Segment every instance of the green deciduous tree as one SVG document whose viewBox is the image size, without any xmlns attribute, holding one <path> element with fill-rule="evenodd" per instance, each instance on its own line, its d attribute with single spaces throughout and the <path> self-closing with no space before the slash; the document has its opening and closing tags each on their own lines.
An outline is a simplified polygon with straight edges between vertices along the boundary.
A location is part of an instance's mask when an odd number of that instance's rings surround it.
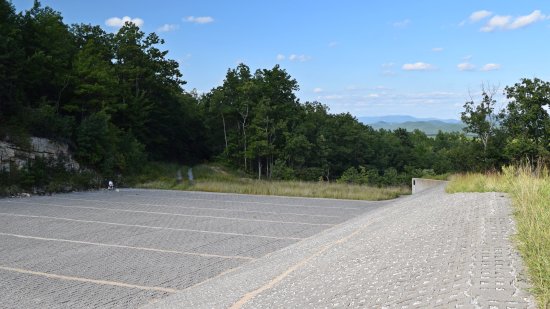
<svg viewBox="0 0 550 309">
<path fill-rule="evenodd" d="M 15 13 L 15 9 L 11 3 L 5 0 L 0 0 L 0 123 L 6 123 L 10 117 L 18 112 L 18 98 L 21 94 L 18 87 L 20 82 L 22 66 L 24 59 L 23 45 L 21 27 L 21 20 Z M 0 133 L 0 139 L 2 134 Z"/>
<path fill-rule="evenodd" d="M 432 139 L 421 131 L 393 130 L 376 130 L 361 123 L 349 113 L 332 114 L 321 102 L 300 102 L 296 95 L 299 90 L 298 82 L 280 66 L 252 71 L 246 64 L 227 70 L 223 84 L 200 96 L 194 91 L 186 91 L 178 63 L 168 57 L 168 51 L 162 49 L 164 41 L 154 33 L 146 34 L 135 24 L 127 23 L 115 33 L 107 33 L 99 26 L 79 24 L 66 26 L 60 13 L 36 1 L 30 10 L 17 14 L 9 1 L 0 0 L 0 137 L 24 140 L 29 134 L 67 141 L 82 165 L 109 175 L 117 173 L 136 173 L 145 160 L 177 161 L 189 164 L 214 158 L 262 179 L 296 179 L 352 182 L 375 185 L 406 184 L 409 177 L 440 173 L 491 169 L 521 158 L 550 158 L 549 83 L 536 79 L 525 79 L 505 90 L 510 103 L 502 113 L 502 123 L 497 123 L 495 116 L 495 88 L 482 90 L 481 100 L 466 102 L 461 117 L 472 137 L 459 133 L 439 133 Z"/>
<path fill-rule="evenodd" d="M 58 113 L 65 99 L 70 85 L 72 61 L 77 50 L 73 37 L 67 25 L 63 23 L 63 19 L 60 13 L 55 11 L 49 7 L 42 7 L 36 0 L 33 7 L 21 16 L 21 22 L 22 36 L 26 58 L 22 70 L 22 88 L 25 98 L 33 108 L 41 102 L 45 101 L 54 106 Z"/>
<path fill-rule="evenodd" d="M 489 86 L 488 89 L 482 84 L 482 99 L 478 104 L 472 99 L 464 104 L 464 110 L 461 114 L 461 119 L 465 125 L 464 132 L 474 134 L 476 139 L 480 141 L 482 145 L 483 153 L 482 161 L 484 162 L 485 168 L 489 168 L 489 158 L 487 152 L 493 137 L 496 133 L 498 120 L 495 111 L 496 100 L 494 99 L 494 95 L 498 92 L 498 87 L 492 86 L 494 87 Z"/>
<path fill-rule="evenodd" d="M 503 114 L 504 119 L 503 124 L 509 135 L 507 150 L 511 156 L 517 159 L 523 158 L 527 158 L 533 161 L 537 158 L 548 158 L 550 150 L 550 117 L 548 111 L 550 107 L 550 83 L 535 78 L 533 79 L 524 79 L 512 86 L 505 88 L 507 98 L 510 100 Z"/>
<path fill-rule="evenodd" d="M 115 151 L 116 137 L 114 133 L 110 128 L 109 116 L 104 112 L 100 112 L 91 115 L 82 121 L 78 128 L 76 136 L 77 147 L 76 157 L 80 162 L 84 162 L 89 166 L 97 169 L 105 173 L 109 173 L 115 167 Z"/>
<path fill-rule="evenodd" d="M 125 107 L 118 98 L 119 93 L 117 77 L 115 73 L 115 68 L 112 60 L 114 56 L 113 51 L 113 35 L 107 33 L 99 27 L 89 25 L 81 24 L 79 25 L 73 25 L 71 28 L 78 51 L 74 56 L 71 81 L 72 87 L 72 94 L 71 98 L 63 107 L 65 112 L 76 117 L 80 120 L 92 114 L 103 110 L 110 116 Z"/>
</svg>

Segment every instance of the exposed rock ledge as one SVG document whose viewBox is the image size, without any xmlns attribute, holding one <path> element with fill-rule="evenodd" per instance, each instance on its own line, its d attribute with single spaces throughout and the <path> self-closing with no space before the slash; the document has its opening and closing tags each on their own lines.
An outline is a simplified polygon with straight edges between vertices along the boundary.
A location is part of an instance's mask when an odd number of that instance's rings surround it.
<svg viewBox="0 0 550 309">
<path fill-rule="evenodd" d="M 37 158 L 42 158 L 58 162 L 63 162 L 67 170 L 76 170 L 80 169 L 80 165 L 73 158 L 70 152 L 67 144 L 56 142 L 45 138 L 31 137 L 30 140 L 31 149 L 24 149 L 8 142 L 0 141 L 0 171 L 10 171 L 11 168 L 15 167 L 19 169 L 27 165 L 27 162 L 34 160 Z"/>
</svg>

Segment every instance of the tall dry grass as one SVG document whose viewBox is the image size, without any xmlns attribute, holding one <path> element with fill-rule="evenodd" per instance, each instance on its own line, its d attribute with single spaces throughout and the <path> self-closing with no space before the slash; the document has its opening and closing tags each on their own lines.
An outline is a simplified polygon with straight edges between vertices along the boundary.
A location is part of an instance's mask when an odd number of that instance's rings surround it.
<svg viewBox="0 0 550 309">
<path fill-rule="evenodd" d="M 520 167 L 510 167 L 504 168 L 502 173 L 485 175 L 479 174 L 468 174 L 453 176 L 447 188 L 447 192 L 451 193 L 458 192 L 488 192 L 492 191 L 507 192 L 510 196 L 513 202 L 517 228 L 516 243 L 526 265 L 533 287 L 532 292 L 541 308 L 550 308 L 550 177 L 547 169 L 541 168 L 537 169 L 526 166 Z"/>
<path fill-rule="evenodd" d="M 171 165 L 159 166 L 157 172 L 149 174 L 140 181 L 136 182 L 135 186 L 141 188 L 182 190 L 263 195 L 273 195 L 307 197 L 366 200 L 383 200 L 395 198 L 401 195 L 410 194 L 410 188 L 405 186 L 387 187 L 382 188 L 363 185 L 355 185 L 323 182 L 277 181 L 254 180 L 247 177 L 248 175 L 227 169 L 220 165 L 208 164 L 193 167 L 194 182 L 190 182 L 187 178 L 188 167 Z M 177 169 L 180 169 L 184 178 L 181 182 L 177 182 L 175 177 Z"/>
<path fill-rule="evenodd" d="M 263 195 L 295 196 L 300 197 L 309 197 L 364 200 L 383 200 L 395 198 L 401 195 L 410 194 L 410 189 L 407 187 L 383 187 L 381 188 L 368 186 L 320 182 L 278 181 L 246 180 L 232 181 L 219 181 L 211 180 L 207 181 L 199 181 L 185 189 L 195 191 L 218 192 Z"/>
</svg>

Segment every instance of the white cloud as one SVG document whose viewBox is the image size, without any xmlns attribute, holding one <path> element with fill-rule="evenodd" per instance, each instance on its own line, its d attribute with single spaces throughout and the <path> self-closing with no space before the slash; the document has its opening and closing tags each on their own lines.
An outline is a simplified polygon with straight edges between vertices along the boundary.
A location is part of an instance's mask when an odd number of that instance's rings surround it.
<svg viewBox="0 0 550 309">
<path fill-rule="evenodd" d="M 403 70 L 408 71 L 423 71 L 432 70 L 436 68 L 432 65 L 428 63 L 420 62 L 415 62 L 417 63 L 404 64 L 402 67 Z"/>
<path fill-rule="evenodd" d="M 457 68 L 461 71 L 473 71 L 475 69 L 475 65 L 472 64 L 468 62 L 464 62 L 459 64 L 458 63 Z"/>
<path fill-rule="evenodd" d="M 311 57 L 306 55 L 300 55 L 292 54 L 287 58 L 291 61 L 295 61 L 304 62 L 311 60 Z"/>
<path fill-rule="evenodd" d="M 486 25 L 481 28 L 480 31 L 485 32 L 491 32 L 497 30 L 513 30 L 525 27 L 532 24 L 546 19 L 546 15 L 542 14 L 540 10 L 534 10 L 530 15 L 519 16 L 515 18 L 511 16 L 503 16 L 497 15 L 491 18 Z"/>
<path fill-rule="evenodd" d="M 313 91 L 315 93 L 319 93 L 323 92 L 323 89 L 318 87 L 316 88 L 314 88 Z"/>
<path fill-rule="evenodd" d="M 283 61 L 288 59 L 290 61 L 305 62 L 311 60 L 311 57 L 306 55 L 290 54 L 292 55 L 286 56 L 283 54 L 277 54 L 276 58 L 278 62 L 279 61 Z"/>
<path fill-rule="evenodd" d="M 477 22 L 483 19 L 492 15 L 493 15 L 493 13 L 489 11 L 485 10 L 482 10 L 474 12 L 470 15 L 469 20 L 472 22 Z"/>
<path fill-rule="evenodd" d="M 485 64 L 481 69 L 481 71 L 490 71 L 497 70 L 501 68 L 501 65 L 499 64 L 491 63 L 487 63 L 489 64 Z"/>
<path fill-rule="evenodd" d="M 112 17 L 106 20 L 105 23 L 107 26 L 112 27 L 119 28 L 123 26 L 126 22 L 130 22 L 134 24 L 139 27 L 141 27 L 144 23 L 143 19 L 139 18 L 132 18 L 128 16 L 125 16 L 121 18 L 117 17 Z"/>
<path fill-rule="evenodd" d="M 445 49 L 441 47 L 436 47 L 431 49 L 433 50 L 431 51 L 436 52 L 441 52 Z"/>
<path fill-rule="evenodd" d="M 539 21 L 545 20 L 546 16 L 542 14 L 540 10 L 536 10 L 531 13 L 532 14 L 517 17 L 509 26 L 509 29 L 516 29 L 524 27 Z"/>
<path fill-rule="evenodd" d="M 493 17 L 492 17 L 485 26 L 480 29 L 480 31 L 485 32 L 491 32 L 495 30 L 496 29 L 505 29 L 510 22 L 512 18 L 511 16 L 503 16 L 497 15 Z"/>
<path fill-rule="evenodd" d="M 170 32 L 178 29 L 179 27 L 179 25 L 173 24 L 164 24 L 164 25 L 158 28 L 157 27 L 157 32 Z"/>
<path fill-rule="evenodd" d="M 212 17 L 208 16 L 199 17 L 191 16 L 187 16 L 189 17 L 185 17 L 184 20 L 185 21 L 198 24 L 205 24 L 214 22 L 214 20 Z"/>
<path fill-rule="evenodd" d="M 338 43 L 340 42 L 333 41 L 331 42 L 327 45 L 331 48 L 335 47 L 340 44 Z"/>
<path fill-rule="evenodd" d="M 406 28 L 409 24 L 410 26 L 411 21 L 409 19 L 405 19 L 405 20 L 394 22 L 393 25 L 395 28 Z"/>
</svg>

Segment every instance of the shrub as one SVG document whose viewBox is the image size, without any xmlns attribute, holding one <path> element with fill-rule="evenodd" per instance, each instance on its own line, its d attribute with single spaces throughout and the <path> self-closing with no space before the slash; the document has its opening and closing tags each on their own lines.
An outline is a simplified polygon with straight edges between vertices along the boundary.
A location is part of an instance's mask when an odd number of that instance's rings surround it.
<svg viewBox="0 0 550 309">
<path fill-rule="evenodd" d="M 272 167 L 272 171 L 271 176 L 273 179 L 280 180 L 291 180 L 295 179 L 295 173 L 293 169 L 287 166 L 285 162 L 283 160 L 277 159 Z"/>
<path fill-rule="evenodd" d="M 358 171 L 355 167 L 351 167 L 347 169 L 337 181 L 338 183 L 359 184 L 367 184 L 369 179 L 368 173 L 364 167 L 360 166 Z"/>
</svg>

